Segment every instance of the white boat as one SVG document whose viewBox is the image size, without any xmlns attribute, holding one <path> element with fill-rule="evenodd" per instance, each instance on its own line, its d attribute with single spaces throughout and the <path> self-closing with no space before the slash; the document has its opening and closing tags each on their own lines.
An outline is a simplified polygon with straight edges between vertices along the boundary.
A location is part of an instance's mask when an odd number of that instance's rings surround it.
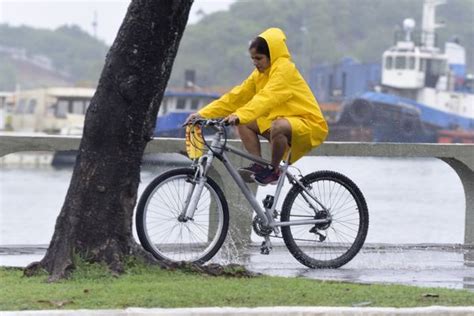
<svg viewBox="0 0 474 316">
<path fill-rule="evenodd" d="M 424 123 L 448 129 L 457 128 L 468 130 L 474 130 L 474 94 L 463 91 L 465 81 L 470 79 L 466 77 L 466 51 L 458 42 L 448 42 L 444 44 L 444 53 L 435 45 L 436 29 L 445 25 L 436 23 L 435 15 L 437 6 L 445 3 L 445 0 L 425 0 L 423 10 L 422 33 L 419 41 L 412 35 L 416 22 L 412 19 L 405 19 L 403 24 L 405 33 L 403 38 L 398 41 L 395 46 L 384 52 L 382 68 L 382 85 L 387 93 L 417 101 L 416 107 L 420 110 L 421 119 Z"/>
<path fill-rule="evenodd" d="M 444 44 L 443 51 L 436 43 L 436 29 L 444 25 L 436 22 L 436 7 L 447 2 L 443 0 L 424 0 L 423 17 L 421 32 L 416 30 L 416 22 L 412 19 L 405 19 L 403 23 L 403 31 L 397 34 L 395 44 L 383 53 L 381 68 L 381 81 L 373 90 L 356 94 L 345 102 L 338 121 L 339 125 L 363 127 L 371 131 L 373 141 L 384 142 L 474 142 L 474 83 L 472 75 L 467 74 L 466 59 L 466 52 L 457 39 Z M 364 76 L 360 75 L 357 79 L 358 83 L 364 82 Z"/>
<path fill-rule="evenodd" d="M 86 111 L 96 90 L 91 88 L 67 87 L 51 87 L 31 90 L 20 91 L 15 93 L 15 105 L 13 111 L 7 115 L 7 118 L 10 130 L 17 132 L 50 133 L 48 134 L 82 134 L 85 116 Z"/>
</svg>

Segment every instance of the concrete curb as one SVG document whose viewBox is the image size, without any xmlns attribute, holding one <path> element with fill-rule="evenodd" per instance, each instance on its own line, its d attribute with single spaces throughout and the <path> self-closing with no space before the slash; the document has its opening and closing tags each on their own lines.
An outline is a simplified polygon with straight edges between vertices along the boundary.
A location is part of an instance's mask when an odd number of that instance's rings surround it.
<svg viewBox="0 0 474 316">
<path fill-rule="evenodd" d="M 170 309 L 154 308 L 150 309 L 140 308 L 128 308 L 124 310 L 53 310 L 31 311 L 6 311 L 0 312 L 0 316 L 35 316 L 39 315 L 68 316 L 132 316 L 150 315 L 165 316 L 205 316 L 210 315 L 243 316 L 247 315 L 258 316 L 316 316 L 327 315 L 336 316 L 341 315 L 345 316 L 372 315 L 388 315 L 392 316 L 399 315 L 423 315 L 438 316 L 463 315 L 470 316 L 474 315 L 474 306 L 458 307 L 431 306 L 427 307 L 407 308 L 354 307 L 267 307 L 247 308 L 219 307 L 197 308 L 184 308 Z"/>
</svg>

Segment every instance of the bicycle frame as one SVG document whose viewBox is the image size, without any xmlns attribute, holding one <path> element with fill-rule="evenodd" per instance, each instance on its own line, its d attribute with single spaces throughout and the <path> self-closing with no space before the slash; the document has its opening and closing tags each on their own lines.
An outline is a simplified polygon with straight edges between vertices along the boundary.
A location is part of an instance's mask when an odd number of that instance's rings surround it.
<svg viewBox="0 0 474 316">
<path fill-rule="evenodd" d="M 304 192 L 303 197 L 309 204 L 316 213 L 319 209 L 329 211 L 308 189 L 297 177 L 288 172 L 289 163 L 288 158 L 280 168 L 281 174 L 277 184 L 273 202 L 271 208 L 262 209 L 251 190 L 238 173 L 228 158 L 226 152 L 232 153 L 262 165 L 269 166 L 269 162 L 259 157 L 252 155 L 232 146 L 222 143 L 223 129 L 220 127 L 214 137 L 207 153 L 199 158 L 193 165 L 197 167 L 195 178 L 198 182 L 194 181 L 185 201 L 185 206 L 180 216 L 184 220 L 192 219 L 206 180 L 207 173 L 215 157 L 221 161 L 232 178 L 246 198 L 257 215 L 261 219 L 264 226 L 276 229 L 280 226 L 307 225 L 308 224 L 325 224 L 330 222 L 332 218 L 305 220 L 298 220 L 285 222 L 275 221 L 273 215 L 286 178 L 287 177 L 291 183 L 298 184 Z"/>
</svg>

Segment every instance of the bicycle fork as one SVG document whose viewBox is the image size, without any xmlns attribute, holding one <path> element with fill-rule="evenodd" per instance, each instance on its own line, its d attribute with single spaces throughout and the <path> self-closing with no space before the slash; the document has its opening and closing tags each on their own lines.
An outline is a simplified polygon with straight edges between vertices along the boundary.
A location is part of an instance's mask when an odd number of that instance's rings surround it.
<svg viewBox="0 0 474 316">
<path fill-rule="evenodd" d="M 186 198 L 183 209 L 178 217 L 178 221 L 185 222 L 189 220 L 193 220 L 194 214 L 206 181 L 206 177 L 201 176 L 196 184 L 196 179 L 193 179 Z"/>
<path fill-rule="evenodd" d="M 178 221 L 183 222 L 190 220 L 192 221 L 200 199 L 203 190 L 207 179 L 207 173 L 211 165 L 214 157 L 212 148 L 207 154 L 200 157 L 197 166 L 196 172 L 193 179 L 191 181 L 191 186 L 187 194 L 183 209 L 178 217 Z M 213 141 L 211 147 L 215 150 L 218 143 L 219 143 L 219 139 L 217 136 Z"/>
</svg>

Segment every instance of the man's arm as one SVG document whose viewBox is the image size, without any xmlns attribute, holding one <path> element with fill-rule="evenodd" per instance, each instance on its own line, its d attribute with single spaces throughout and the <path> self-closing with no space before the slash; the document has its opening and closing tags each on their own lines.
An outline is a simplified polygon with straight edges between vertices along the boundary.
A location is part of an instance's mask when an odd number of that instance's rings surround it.
<svg viewBox="0 0 474 316">
<path fill-rule="evenodd" d="M 255 82 L 253 77 L 255 73 L 253 73 L 240 85 L 235 87 L 230 91 L 219 98 L 219 99 L 212 102 L 203 108 L 198 112 L 202 117 L 207 118 L 224 117 L 236 111 L 240 107 L 247 103 L 255 94 L 256 89 Z"/>
</svg>

